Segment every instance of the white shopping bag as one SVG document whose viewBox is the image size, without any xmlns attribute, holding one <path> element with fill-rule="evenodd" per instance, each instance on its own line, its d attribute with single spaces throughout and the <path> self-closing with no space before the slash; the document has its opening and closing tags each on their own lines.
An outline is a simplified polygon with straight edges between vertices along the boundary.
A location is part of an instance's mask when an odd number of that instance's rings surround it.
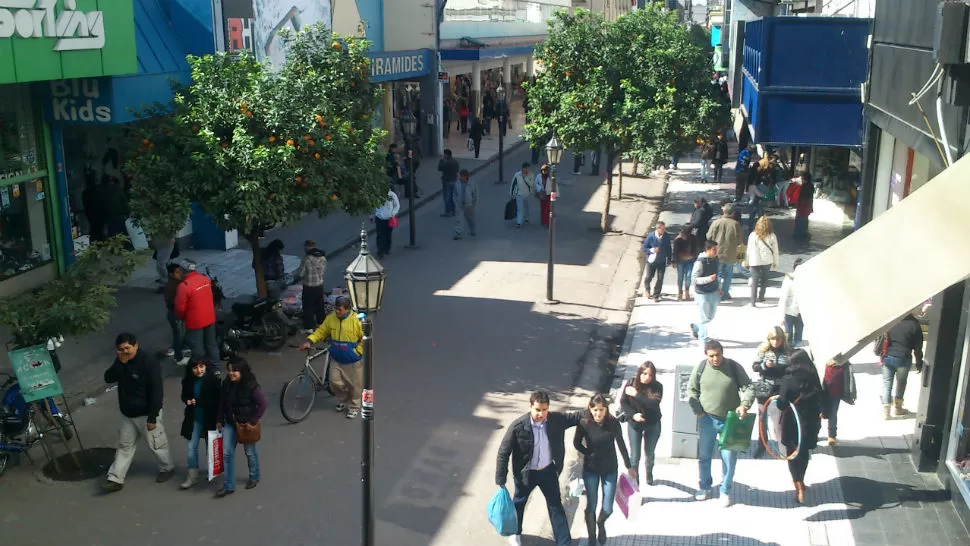
<svg viewBox="0 0 970 546">
<path fill-rule="evenodd" d="M 568 487 L 568 493 L 569 497 L 576 498 L 581 497 L 584 492 L 585 487 L 584 482 L 581 478 L 577 478 L 570 481 Z"/>
<path fill-rule="evenodd" d="M 218 476 L 223 473 L 224 468 L 223 464 L 223 437 L 221 431 L 208 431 L 207 436 L 208 470 L 208 480 L 211 482 Z"/>
</svg>

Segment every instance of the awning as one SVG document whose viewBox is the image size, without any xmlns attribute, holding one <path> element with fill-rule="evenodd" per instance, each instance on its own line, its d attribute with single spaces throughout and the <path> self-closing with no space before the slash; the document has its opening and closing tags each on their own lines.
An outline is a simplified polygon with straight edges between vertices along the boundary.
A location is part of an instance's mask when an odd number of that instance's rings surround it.
<svg viewBox="0 0 970 546">
<path fill-rule="evenodd" d="M 529 43 L 529 44 L 506 46 L 488 46 L 484 48 L 461 48 L 443 49 L 440 51 L 441 59 L 447 61 L 481 61 L 498 59 L 509 57 L 531 56 L 534 52 L 536 43 Z"/>
<path fill-rule="evenodd" d="M 970 225 L 970 157 L 965 157 L 853 234 L 804 263 L 795 272 L 794 292 L 797 299 L 813 354 L 819 366 L 830 358 L 849 358 L 903 316 L 937 293 L 970 276 L 970 253 L 966 249 Z"/>
</svg>

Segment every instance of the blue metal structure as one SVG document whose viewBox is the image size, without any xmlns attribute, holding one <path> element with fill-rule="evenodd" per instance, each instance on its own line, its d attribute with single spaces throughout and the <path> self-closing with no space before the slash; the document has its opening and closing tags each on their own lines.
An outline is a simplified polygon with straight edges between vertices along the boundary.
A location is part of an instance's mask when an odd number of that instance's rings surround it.
<svg viewBox="0 0 970 546">
<path fill-rule="evenodd" d="M 781 145 L 855 147 L 863 145 L 863 111 L 861 87 L 867 80 L 869 19 L 833 17 L 772 17 L 746 23 L 741 105 L 755 143 Z"/>
</svg>

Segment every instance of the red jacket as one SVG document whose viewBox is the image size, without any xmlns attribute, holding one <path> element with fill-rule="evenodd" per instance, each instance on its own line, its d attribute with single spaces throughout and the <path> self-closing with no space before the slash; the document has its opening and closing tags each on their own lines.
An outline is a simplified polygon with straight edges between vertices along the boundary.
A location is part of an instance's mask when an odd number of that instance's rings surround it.
<svg viewBox="0 0 970 546">
<path fill-rule="evenodd" d="M 216 318 L 210 279 L 206 276 L 194 271 L 185 275 L 177 290 L 175 301 L 175 312 L 177 317 L 185 322 L 185 327 L 192 330 L 204 328 L 215 323 Z"/>
</svg>

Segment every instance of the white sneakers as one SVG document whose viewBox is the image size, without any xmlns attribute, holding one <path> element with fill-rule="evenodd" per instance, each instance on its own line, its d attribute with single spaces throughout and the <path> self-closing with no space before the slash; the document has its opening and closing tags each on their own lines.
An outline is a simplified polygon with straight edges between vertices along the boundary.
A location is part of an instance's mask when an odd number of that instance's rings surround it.
<svg viewBox="0 0 970 546">
<path fill-rule="evenodd" d="M 521 535 L 513 535 L 508 537 L 508 541 L 510 546 L 521 546 Z"/>
<path fill-rule="evenodd" d="M 718 506 L 725 508 L 731 506 L 732 502 L 730 496 L 725 494 L 721 494 L 717 500 L 718 502 Z"/>
<path fill-rule="evenodd" d="M 709 499 L 711 495 L 711 491 L 703 489 L 697 491 L 694 496 L 695 501 L 704 501 Z"/>
</svg>

